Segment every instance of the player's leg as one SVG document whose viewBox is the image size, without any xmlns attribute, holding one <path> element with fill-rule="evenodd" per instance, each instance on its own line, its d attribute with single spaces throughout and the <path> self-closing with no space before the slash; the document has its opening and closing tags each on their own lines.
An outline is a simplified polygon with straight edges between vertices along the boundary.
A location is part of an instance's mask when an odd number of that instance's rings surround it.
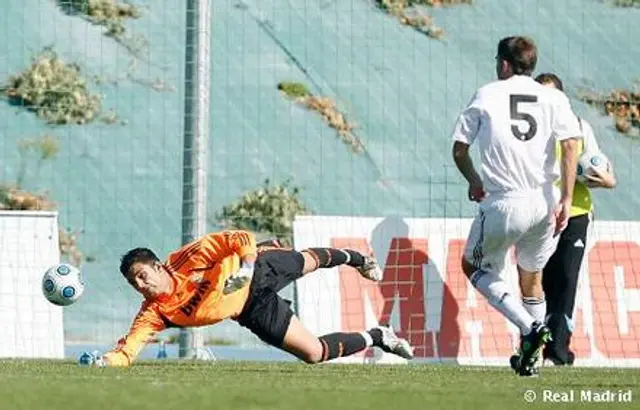
<svg viewBox="0 0 640 410">
<path fill-rule="evenodd" d="M 489 304 L 502 314 L 525 334 L 531 331 L 534 320 L 523 307 L 519 298 L 514 295 L 510 286 L 499 276 L 504 267 L 504 261 L 508 251 L 518 235 L 518 228 L 509 222 L 510 214 L 499 202 L 485 207 L 479 213 L 473 221 L 466 244 L 462 264 L 463 270 L 473 286 L 488 300 Z"/>
<path fill-rule="evenodd" d="M 558 245 L 555 251 L 543 269 L 543 278 L 542 276 L 543 289 L 547 306 L 547 314 L 560 311 L 560 302 L 559 297 L 560 289 L 565 286 L 564 281 L 565 275 L 561 274 L 562 264 L 562 255 L 566 251 L 565 247 L 567 242 L 564 239 L 566 230 L 560 234 Z M 569 219 L 568 228 L 571 224 L 571 219 Z"/>
<path fill-rule="evenodd" d="M 550 349 L 550 345 L 557 345 L 558 332 L 554 332 L 554 327 L 557 328 L 558 312 L 562 312 L 562 307 L 563 303 L 560 299 L 562 289 L 567 287 L 567 274 L 564 261 L 566 253 L 572 251 L 568 247 L 567 234 L 572 228 L 574 218 L 570 218 L 566 229 L 560 235 L 557 247 L 555 251 L 543 269 L 543 276 L 542 280 L 545 297 L 547 304 L 546 317 L 545 321 L 552 334 L 552 340 L 547 343 L 543 350 L 543 360 L 549 356 Z M 556 363 L 554 357 L 549 358 Z"/>
<path fill-rule="evenodd" d="M 543 270 L 543 286 L 547 303 L 546 323 L 550 330 L 552 335 L 552 340 L 545 345 L 543 352 L 543 359 L 547 359 L 557 365 L 562 365 L 569 362 L 568 353 L 564 354 L 560 352 L 560 346 L 559 339 L 567 340 L 567 337 L 562 335 L 568 328 L 563 311 L 564 302 L 560 299 L 563 291 L 568 285 L 568 275 L 566 270 L 567 266 L 565 261 L 572 250 L 568 245 L 565 235 L 572 225 L 571 218 L 566 228 L 562 233 L 556 250 Z"/>
<path fill-rule="evenodd" d="M 399 338 L 390 327 L 378 326 L 366 331 L 358 332 L 336 332 L 317 337 L 307 330 L 296 316 L 292 316 L 286 334 L 280 347 L 284 350 L 294 355 L 307 363 L 314 364 L 352 355 L 372 346 L 381 348 L 384 352 L 393 353 L 406 359 L 413 359 L 413 350 L 405 339 Z"/>
<path fill-rule="evenodd" d="M 382 272 L 374 258 L 363 255 L 356 251 L 348 249 L 324 248 L 309 248 L 300 252 L 287 248 L 271 249 L 260 253 L 256 261 L 255 267 L 254 280 L 263 282 L 267 286 L 277 292 L 284 288 L 294 281 L 307 274 L 322 268 L 329 268 L 345 264 L 354 268 L 362 275 L 372 280 L 382 280 Z"/>
<path fill-rule="evenodd" d="M 575 357 L 570 350 L 570 342 L 573 329 L 572 319 L 580 270 L 584 256 L 589 222 L 589 216 L 585 214 L 570 218 L 567 228 L 562 232 L 556 251 L 545 267 L 543 274 L 543 284 L 548 302 L 547 311 L 547 325 L 552 333 L 552 339 L 545 347 L 542 357 L 547 358 L 557 365 L 572 365 Z"/>
<path fill-rule="evenodd" d="M 536 322 L 543 323 L 545 322 L 546 308 L 547 306 L 542 283 L 542 271 L 532 271 L 524 269 L 519 263 L 517 267 L 523 306 L 532 317 L 533 317 Z"/>
<path fill-rule="evenodd" d="M 366 331 L 358 332 L 338 332 L 317 337 L 307 330 L 293 313 L 288 302 L 279 297 L 276 292 L 269 288 L 254 289 L 252 295 L 238 321 L 243 326 L 248 328 L 262 340 L 271 345 L 288 352 L 308 363 L 318 363 L 341 357 L 349 356 L 372 346 L 376 346 L 387 352 L 393 353 L 408 359 L 413 358 L 413 351 L 409 344 L 406 340 L 397 337 L 390 328 L 379 326 Z"/>
<path fill-rule="evenodd" d="M 519 277 L 519 282 L 525 308 L 535 320 L 530 333 L 522 333 L 519 353 L 515 363 L 512 357 L 511 364 L 523 377 L 537 374 L 536 366 L 540 357 L 540 353 L 546 344 L 551 338 L 551 332 L 544 323 L 546 304 L 542 282 L 542 270 L 556 250 L 558 239 L 554 234 L 554 226 L 549 217 L 547 205 L 542 202 L 537 208 L 534 200 L 530 211 L 537 213 L 538 222 L 525 232 L 521 238 L 515 244 Z"/>
<path fill-rule="evenodd" d="M 303 274 L 306 274 L 322 268 L 331 268 L 336 266 L 345 264 L 354 268 L 364 277 L 374 281 L 378 281 L 382 280 L 383 273 L 374 257 L 362 254 L 357 251 L 349 249 L 327 248 L 319 248 L 315 247 L 301 250 L 305 260 Z"/>
<path fill-rule="evenodd" d="M 523 268 L 519 261 L 518 267 L 519 281 L 522 294 L 522 299 L 523 307 L 534 320 L 532 324 L 531 329 L 528 333 L 521 332 L 521 337 L 520 346 L 516 355 L 512 356 L 510 360 L 511 367 L 522 376 L 533 376 L 538 374 L 537 365 L 540 358 L 540 354 L 545 345 L 551 338 L 551 332 L 545 324 L 544 318 L 546 304 L 541 282 L 542 275 L 540 270 Z"/>
</svg>

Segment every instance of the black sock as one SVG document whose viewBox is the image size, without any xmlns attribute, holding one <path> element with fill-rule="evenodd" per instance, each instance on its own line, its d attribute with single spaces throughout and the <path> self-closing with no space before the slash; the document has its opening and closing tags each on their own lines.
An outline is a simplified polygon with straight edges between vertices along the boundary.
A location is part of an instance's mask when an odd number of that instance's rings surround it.
<svg viewBox="0 0 640 410">
<path fill-rule="evenodd" d="M 361 333 L 332 333 L 319 337 L 323 350 L 321 362 L 351 355 L 365 349 L 367 346 L 367 342 Z"/>
<path fill-rule="evenodd" d="M 310 248 L 303 251 L 311 255 L 315 260 L 318 268 L 329 268 L 340 265 L 345 264 L 349 266 L 356 267 L 362 266 L 364 263 L 364 256 L 358 252 L 348 249 L 326 248 Z"/>
<path fill-rule="evenodd" d="M 342 249 L 342 251 L 347 253 L 350 257 L 348 262 L 347 263 L 348 266 L 357 267 L 364 265 L 364 260 L 365 262 L 364 256 L 360 253 L 356 251 L 349 249 Z"/>
<path fill-rule="evenodd" d="M 372 329 L 367 331 L 371 337 L 373 342 L 373 346 L 381 346 L 382 344 L 382 331 L 378 328 L 374 328 Z"/>
</svg>

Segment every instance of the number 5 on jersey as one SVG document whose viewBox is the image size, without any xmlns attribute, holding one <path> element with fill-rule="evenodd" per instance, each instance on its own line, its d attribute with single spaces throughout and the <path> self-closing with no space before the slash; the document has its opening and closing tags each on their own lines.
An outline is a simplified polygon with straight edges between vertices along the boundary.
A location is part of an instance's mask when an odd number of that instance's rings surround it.
<svg viewBox="0 0 640 410">
<path fill-rule="evenodd" d="M 518 104 L 525 103 L 536 103 L 538 100 L 537 96 L 520 94 L 510 95 L 510 116 L 512 120 L 524 121 L 528 123 L 528 128 L 525 132 L 521 131 L 520 126 L 513 124 L 511 126 L 511 131 L 516 138 L 522 141 L 527 141 L 532 139 L 537 133 L 537 124 L 536 120 L 532 115 L 522 111 L 522 107 Z"/>
</svg>

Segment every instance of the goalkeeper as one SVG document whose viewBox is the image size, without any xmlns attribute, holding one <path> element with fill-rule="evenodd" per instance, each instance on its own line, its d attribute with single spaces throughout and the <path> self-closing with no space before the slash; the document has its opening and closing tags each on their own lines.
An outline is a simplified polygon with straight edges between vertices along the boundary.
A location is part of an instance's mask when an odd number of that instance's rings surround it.
<svg viewBox="0 0 640 410">
<path fill-rule="evenodd" d="M 170 254 L 166 262 L 162 263 L 152 250 L 144 248 L 132 249 L 122 257 L 120 270 L 131 286 L 142 295 L 145 299 L 127 335 L 120 339 L 114 349 L 99 357 L 92 357 L 90 363 L 96 366 L 130 366 L 145 344 L 157 333 L 169 327 L 193 327 L 211 325 L 226 319 L 236 320 L 240 325 L 247 328 L 265 342 L 290 353 L 308 363 L 317 363 L 354 354 L 372 345 L 407 359 L 413 358 L 413 350 L 407 341 L 396 336 L 390 327 L 379 326 L 357 333 L 332 333 L 318 337 L 309 332 L 291 310 L 289 301 L 283 299 L 276 293 L 292 282 L 313 271 L 345 264 L 354 268 L 364 277 L 376 281 L 382 280 L 382 272 L 374 258 L 346 249 L 324 248 L 309 248 L 300 252 L 277 246 L 257 246 L 253 235 L 245 231 L 224 231 L 206 235 Z"/>
<path fill-rule="evenodd" d="M 562 232 L 555 252 L 547 263 L 543 271 L 543 288 L 547 299 L 546 318 L 547 325 L 552 333 L 553 340 L 546 345 L 543 351 L 543 358 L 550 361 L 555 365 L 573 365 L 575 354 L 570 350 L 570 346 L 573 329 L 573 314 L 580 271 L 587 244 L 588 227 L 593 217 L 593 203 L 591 193 L 588 188 L 602 188 L 613 189 L 616 185 L 616 180 L 612 170 L 586 176 L 588 180 L 585 184 L 576 180 L 570 217 L 566 229 Z M 591 126 L 586 120 L 578 117 L 583 135 L 581 151 L 600 151 L 598 144 Z M 564 91 L 563 83 L 559 77 L 552 73 L 544 73 L 537 76 L 536 81 L 546 86 L 551 87 Z"/>
</svg>

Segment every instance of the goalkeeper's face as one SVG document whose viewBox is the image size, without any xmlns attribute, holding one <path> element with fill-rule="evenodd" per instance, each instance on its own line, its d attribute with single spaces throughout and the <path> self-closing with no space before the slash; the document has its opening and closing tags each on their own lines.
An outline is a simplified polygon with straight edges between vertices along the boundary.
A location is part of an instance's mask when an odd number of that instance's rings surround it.
<svg viewBox="0 0 640 410">
<path fill-rule="evenodd" d="M 148 300 L 155 300 L 159 295 L 171 293 L 171 279 L 168 274 L 160 263 L 156 262 L 152 264 L 139 262 L 132 265 L 128 279 L 129 283 Z"/>
</svg>

